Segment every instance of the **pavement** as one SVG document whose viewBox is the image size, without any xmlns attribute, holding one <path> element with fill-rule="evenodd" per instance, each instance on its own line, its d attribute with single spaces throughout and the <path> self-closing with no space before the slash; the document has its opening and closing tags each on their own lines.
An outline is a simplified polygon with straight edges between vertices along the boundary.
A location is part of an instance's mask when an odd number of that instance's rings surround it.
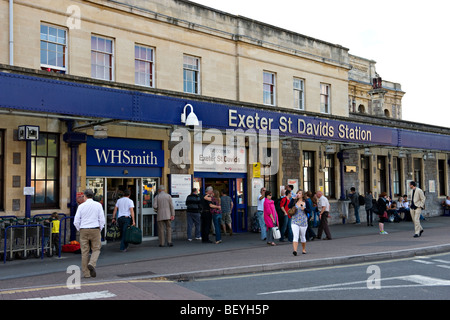
<svg viewBox="0 0 450 320">
<path fill-rule="evenodd" d="M 348 264 L 372 262 L 450 252 L 450 217 L 439 216 L 421 222 L 425 232 L 418 238 L 413 238 L 413 222 L 385 223 L 385 230 L 390 234 L 380 235 L 378 231 L 378 223 L 368 227 L 365 223 L 358 224 L 339 224 L 330 226 L 333 240 L 316 240 L 308 242 L 306 246 L 307 254 L 301 254 L 301 245 L 297 257 L 292 254 L 292 244 L 288 242 L 276 242 L 277 246 L 269 246 L 260 239 L 260 234 L 251 232 L 231 235 L 222 235 L 223 242 L 219 244 L 206 244 L 196 240 L 190 242 L 184 239 L 174 240 L 174 247 L 159 247 L 157 240 L 145 241 L 139 245 L 130 245 L 128 252 L 119 252 L 119 242 L 109 243 L 103 246 L 97 266 L 97 277 L 81 281 L 113 281 L 135 279 L 158 279 L 180 281 L 186 281 L 199 278 L 306 268 L 325 267 Z M 14 288 L 66 283 L 68 277 L 67 268 L 72 265 L 81 266 L 81 254 L 63 253 L 61 258 L 54 256 L 41 259 L 14 260 L 0 263 L 0 290 Z"/>
</svg>

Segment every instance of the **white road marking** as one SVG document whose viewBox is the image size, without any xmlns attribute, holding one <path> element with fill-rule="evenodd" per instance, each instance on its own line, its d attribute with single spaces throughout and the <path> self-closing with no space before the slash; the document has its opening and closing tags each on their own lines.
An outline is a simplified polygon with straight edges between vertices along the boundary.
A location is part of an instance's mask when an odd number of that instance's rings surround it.
<svg viewBox="0 0 450 320">
<path fill-rule="evenodd" d="M 448 265 L 437 265 L 437 267 L 446 268 L 446 269 L 450 269 L 450 266 Z"/>
<path fill-rule="evenodd" d="M 116 295 L 108 291 L 100 291 L 96 292 L 92 292 L 75 294 L 62 295 L 58 296 L 53 296 L 36 298 L 20 299 L 23 300 L 85 300 L 100 299 L 116 297 Z"/>
<path fill-rule="evenodd" d="M 432 260 L 439 263 L 450 264 L 450 261 L 446 260 L 436 259 Z"/>
<path fill-rule="evenodd" d="M 434 264 L 434 262 L 421 260 L 412 260 L 415 262 L 425 264 Z"/>
<path fill-rule="evenodd" d="M 398 278 L 402 280 L 414 282 L 422 286 L 450 286 L 450 280 L 446 280 L 435 278 L 419 275 L 409 275 L 411 276 L 400 277 Z"/>
<path fill-rule="evenodd" d="M 362 290 L 370 290 L 367 286 L 367 280 L 359 281 L 326 285 L 306 288 L 302 288 L 286 290 L 267 292 L 257 294 L 262 295 L 291 293 L 310 292 L 327 291 L 331 291 Z M 382 289 L 393 288 L 415 287 L 438 286 L 450 286 L 450 280 L 446 280 L 418 275 L 412 275 L 408 276 L 404 276 L 381 279 L 381 281 L 394 280 L 401 280 L 414 283 L 416 284 L 395 285 L 381 286 Z M 363 285 L 361 286 L 354 286 L 356 285 Z"/>
</svg>

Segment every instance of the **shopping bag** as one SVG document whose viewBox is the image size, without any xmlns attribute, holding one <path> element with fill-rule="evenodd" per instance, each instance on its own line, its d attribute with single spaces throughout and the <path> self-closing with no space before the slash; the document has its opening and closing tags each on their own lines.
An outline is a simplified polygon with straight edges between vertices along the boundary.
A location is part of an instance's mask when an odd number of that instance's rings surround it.
<svg viewBox="0 0 450 320">
<path fill-rule="evenodd" d="M 120 229 L 119 228 L 116 223 L 114 223 L 107 229 L 106 236 L 106 240 L 109 241 L 114 241 L 120 239 L 121 235 Z"/>
<path fill-rule="evenodd" d="M 130 226 L 126 229 L 125 236 L 125 241 L 126 243 L 135 244 L 140 244 L 142 241 L 142 233 L 140 229 L 134 226 Z"/>
<path fill-rule="evenodd" d="M 272 228 L 273 236 L 274 239 L 280 239 L 281 237 L 281 233 L 278 227 L 276 226 Z"/>
</svg>

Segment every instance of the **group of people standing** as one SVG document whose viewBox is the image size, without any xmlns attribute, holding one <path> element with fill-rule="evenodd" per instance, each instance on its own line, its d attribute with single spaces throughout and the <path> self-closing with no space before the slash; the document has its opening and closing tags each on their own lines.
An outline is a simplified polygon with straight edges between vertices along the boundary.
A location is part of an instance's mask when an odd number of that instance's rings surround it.
<svg viewBox="0 0 450 320">
<path fill-rule="evenodd" d="M 296 256 L 299 242 L 301 243 L 302 249 L 302 253 L 306 255 L 306 242 L 315 239 L 322 239 L 322 234 L 325 233 L 327 241 L 332 239 L 328 225 L 328 221 L 330 206 L 328 199 L 324 196 L 322 191 L 317 191 L 314 196 L 309 191 L 305 192 L 301 189 L 293 196 L 292 190 L 289 186 L 279 201 L 280 212 L 282 216 L 279 217 L 276 209 L 275 202 L 272 198 L 272 192 L 263 187 L 260 191 L 257 201 L 257 210 L 256 215 L 259 223 L 261 234 L 261 239 L 267 241 L 268 245 L 275 246 L 274 237 L 274 228 L 280 228 L 280 241 L 284 241 L 286 233 L 288 234 L 288 239 L 293 245 L 293 255 Z M 351 188 L 350 200 L 355 209 L 356 224 L 360 224 L 359 211 L 360 205 L 364 205 L 367 213 L 367 226 L 373 226 L 373 213 L 377 214 L 379 219 L 379 228 L 380 234 L 388 234 L 384 229 L 384 224 L 389 221 L 389 212 L 392 212 L 392 205 L 385 191 L 381 193 L 377 201 L 374 200 L 370 191 L 361 199 L 355 188 Z M 421 214 L 425 204 L 425 196 L 423 191 L 417 187 L 416 182 L 412 181 L 408 184 L 411 190 L 411 204 L 407 200 L 407 196 L 401 197 L 402 205 L 405 212 L 409 212 L 414 223 L 414 238 L 420 237 L 424 231 L 420 221 Z M 317 237 L 312 228 L 312 219 L 316 211 L 319 216 L 319 221 Z"/>
<path fill-rule="evenodd" d="M 313 203 L 313 194 L 309 191 L 305 192 L 300 189 L 294 196 L 292 193 L 292 188 L 288 185 L 284 195 L 279 202 L 280 209 L 283 217 L 279 217 L 275 207 L 275 203 L 272 199 L 272 192 L 265 188 L 261 188 L 257 201 L 257 215 L 260 227 L 262 240 L 266 240 L 268 245 L 275 246 L 273 229 L 280 226 L 280 219 L 282 223 L 280 234 L 280 241 L 284 241 L 285 234 L 288 233 L 288 240 L 292 242 L 293 246 L 293 256 L 297 255 L 299 239 L 302 247 L 302 254 L 306 254 L 306 241 L 316 238 L 321 239 L 324 232 L 327 240 L 331 240 L 332 238 L 328 225 L 328 219 L 330 207 L 328 200 L 324 195 L 322 191 L 317 191 L 315 195 L 317 202 L 316 207 Z M 312 229 L 311 219 L 317 209 L 320 221 L 317 236 Z"/>
<path fill-rule="evenodd" d="M 377 214 L 379 219 L 379 234 L 388 234 L 384 229 L 384 223 L 391 220 L 396 221 L 406 220 L 406 215 L 410 215 L 415 227 L 414 237 L 420 237 L 423 232 L 423 229 L 420 223 L 421 215 L 424 208 L 426 198 L 423 191 L 418 187 L 415 181 L 411 181 L 409 185 L 411 192 L 411 202 L 408 201 L 408 196 L 404 195 L 399 198 L 397 202 L 393 202 L 387 194 L 386 192 L 382 192 L 379 196 L 378 200 L 373 199 L 372 193 L 370 190 L 364 198 L 364 206 L 367 216 L 367 226 L 373 226 L 373 213 Z M 359 211 L 359 207 L 363 204 L 359 202 L 359 195 L 352 186 L 350 195 L 351 205 L 355 208 L 355 224 L 360 224 Z"/>
<path fill-rule="evenodd" d="M 215 243 L 219 245 L 222 241 L 222 229 L 225 235 L 228 227 L 230 237 L 232 235 L 231 214 L 233 207 L 233 202 L 230 196 L 228 196 L 226 191 L 222 189 L 221 193 L 210 186 L 208 186 L 205 191 L 204 195 L 200 196 L 197 189 L 193 188 L 191 194 L 186 198 L 187 216 L 187 233 L 188 241 L 193 241 L 192 232 L 194 226 L 195 228 L 195 239 L 200 240 L 204 243 L 214 243 L 209 238 L 211 231 L 211 227 L 213 224 L 215 237 Z"/>
<path fill-rule="evenodd" d="M 330 205 L 322 191 L 317 191 L 315 195 L 317 205 L 312 204 L 313 193 L 300 190 L 293 196 L 290 185 L 279 203 L 282 217 L 278 217 L 271 191 L 261 188 L 257 201 L 257 215 L 260 227 L 262 240 L 266 240 L 268 245 L 275 246 L 273 229 L 278 228 L 281 220 L 282 224 L 280 241 L 284 241 L 284 236 L 288 231 L 288 240 L 293 242 L 293 256 L 297 255 L 299 240 L 302 247 L 302 254 L 306 254 L 306 240 L 321 239 L 324 232 L 328 241 L 332 239 L 328 224 Z M 188 240 L 192 241 L 192 228 L 195 227 L 195 239 L 200 240 L 204 243 L 214 243 L 209 238 L 212 223 L 214 224 L 216 245 L 222 242 L 221 235 L 222 230 L 226 233 L 227 225 L 232 236 L 231 215 L 233 204 L 232 200 L 223 190 L 221 197 L 218 191 L 209 186 L 201 197 L 195 187 L 186 199 L 187 213 Z M 74 226 L 80 233 L 80 241 L 82 257 L 82 272 L 85 277 L 96 277 L 95 269 L 101 246 L 101 231 L 105 225 L 105 220 L 103 207 L 100 203 L 93 200 L 94 192 L 88 188 L 83 194 L 83 201 L 80 201 L 74 220 Z M 166 240 L 169 247 L 173 245 L 171 239 L 171 223 L 174 219 L 175 213 L 170 194 L 165 193 L 165 187 L 160 185 L 158 195 L 154 198 L 153 208 L 157 211 L 160 246 L 165 246 Z M 364 199 L 368 225 L 372 225 L 373 213 L 378 214 L 380 234 L 388 234 L 384 229 L 384 223 L 388 220 L 389 200 L 387 195 L 384 191 L 375 202 L 370 191 Z M 414 238 L 420 237 L 424 231 L 420 223 L 421 213 L 425 206 L 425 194 L 412 180 L 409 184 L 411 191 L 411 202 L 408 206 L 414 226 Z M 117 201 L 113 214 L 113 222 L 118 221 L 122 232 L 130 225 L 135 225 L 134 205 L 129 192 L 125 191 L 124 196 Z M 356 223 L 359 223 L 359 201 L 359 196 L 352 187 L 352 202 L 355 207 Z M 315 212 L 319 212 L 319 223 L 317 237 L 312 229 L 311 220 Z M 122 240 L 120 247 L 121 251 L 126 251 L 128 245 Z"/>
</svg>

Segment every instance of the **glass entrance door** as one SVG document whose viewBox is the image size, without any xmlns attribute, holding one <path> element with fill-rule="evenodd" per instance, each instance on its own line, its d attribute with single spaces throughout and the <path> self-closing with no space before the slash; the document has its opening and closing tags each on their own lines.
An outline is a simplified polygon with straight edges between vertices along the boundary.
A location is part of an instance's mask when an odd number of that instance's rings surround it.
<svg viewBox="0 0 450 320">
<path fill-rule="evenodd" d="M 232 197 L 234 206 L 233 207 L 232 217 L 233 225 L 232 223 L 233 232 L 247 232 L 248 228 L 247 213 L 247 207 L 245 199 L 246 199 L 245 188 L 245 178 L 238 178 L 236 179 L 230 179 L 230 196 Z"/>
<path fill-rule="evenodd" d="M 102 239 L 105 239 L 107 226 L 112 222 L 108 221 L 107 210 L 107 199 L 105 196 L 107 193 L 107 187 L 106 178 L 87 178 L 86 181 L 86 185 L 87 189 L 90 189 L 94 191 L 94 196 L 93 200 L 101 203 L 102 204 L 105 215 L 105 221 L 106 225 L 103 231 L 102 235 Z"/>
<path fill-rule="evenodd" d="M 233 199 L 233 207 L 231 215 L 233 232 L 239 233 L 240 232 L 248 232 L 248 222 L 247 205 L 246 201 L 247 197 L 246 190 L 246 178 L 212 177 L 205 178 L 203 177 L 194 177 L 194 181 L 193 184 L 194 188 L 198 188 L 200 194 L 204 195 L 206 187 L 211 186 L 215 189 L 219 190 L 227 190 L 228 194 Z"/>
<path fill-rule="evenodd" d="M 153 200 L 159 184 L 159 178 L 115 178 L 96 177 L 92 178 L 87 178 L 87 188 L 94 190 L 94 201 L 100 202 L 104 208 L 106 225 L 109 226 L 111 223 L 113 210 L 117 201 L 125 189 L 129 189 L 131 193 L 130 199 L 134 201 L 134 206 L 136 226 L 141 229 L 143 233 L 143 237 L 153 237 L 157 236 L 157 232 L 156 227 L 157 223 L 156 218 L 156 212 L 152 209 Z M 105 237 L 107 228 L 105 227 L 103 237 Z"/>
<path fill-rule="evenodd" d="M 156 194 L 159 183 L 159 178 L 138 178 L 136 185 L 136 189 L 138 205 L 136 206 L 137 210 L 137 223 L 139 223 L 139 227 L 143 233 L 143 237 L 153 237 L 157 236 L 157 224 L 156 213 L 153 208 L 153 201 Z"/>
</svg>

